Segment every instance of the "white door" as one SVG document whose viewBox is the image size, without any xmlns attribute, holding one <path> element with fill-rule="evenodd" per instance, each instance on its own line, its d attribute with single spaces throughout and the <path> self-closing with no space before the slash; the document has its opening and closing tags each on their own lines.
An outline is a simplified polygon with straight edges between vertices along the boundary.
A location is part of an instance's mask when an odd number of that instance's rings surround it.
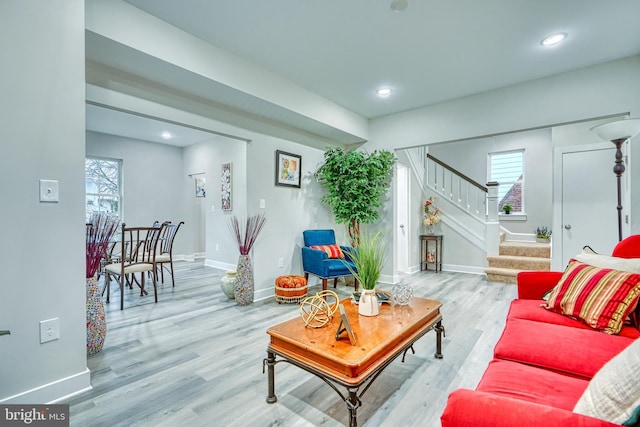
<svg viewBox="0 0 640 427">
<path fill-rule="evenodd" d="M 397 165 L 396 188 L 396 219 L 397 223 L 396 242 L 396 250 L 397 270 L 400 272 L 408 272 L 409 266 L 408 256 L 409 250 L 408 227 L 408 198 L 409 184 L 408 180 L 409 176 L 407 167 L 402 165 Z"/>
<path fill-rule="evenodd" d="M 553 235 L 554 239 L 562 238 L 560 247 L 562 248 L 562 257 L 560 269 L 564 269 L 569 259 L 582 251 L 586 244 L 599 253 L 609 255 L 618 241 L 617 198 L 617 189 L 616 178 L 612 170 L 615 158 L 615 147 L 610 143 L 583 147 L 578 151 L 567 150 L 562 153 L 561 223 L 555 222 L 562 228 L 556 227 Z M 623 199 L 623 209 L 625 204 Z"/>
</svg>

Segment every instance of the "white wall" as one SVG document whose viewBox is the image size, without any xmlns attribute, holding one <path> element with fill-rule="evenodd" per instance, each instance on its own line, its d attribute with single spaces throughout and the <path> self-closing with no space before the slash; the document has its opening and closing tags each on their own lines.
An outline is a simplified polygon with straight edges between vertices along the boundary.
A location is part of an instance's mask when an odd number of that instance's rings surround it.
<svg viewBox="0 0 640 427">
<path fill-rule="evenodd" d="M 311 175 L 323 161 L 324 151 L 277 138 L 244 131 L 242 136 L 252 140 L 248 143 L 224 138 L 186 148 L 184 154 L 184 166 L 186 174 L 205 172 L 207 179 L 207 199 L 195 199 L 192 195 L 193 180 L 185 179 L 186 197 L 194 220 L 200 215 L 204 215 L 206 223 L 206 265 L 227 269 L 236 269 L 239 252 L 228 225 L 233 214 L 243 219 L 250 215 L 265 213 L 268 221 L 256 242 L 252 254 L 252 260 L 254 265 L 255 299 L 272 297 L 275 277 L 287 274 L 302 274 L 301 253 L 302 231 L 309 228 L 334 228 L 340 242 L 346 242 L 345 228 L 334 224 L 329 208 L 319 201 L 323 190 Z M 281 150 L 302 156 L 301 168 L 302 180 L 301 188 L 275 186 L 275 150 Z M 233 211 L 221 211 L 220 184 L 221 164 L 233 162 Z M 260 199 L 265 200 L 265 209 L 260 208 Z M 283 261 L 283 268 L 278 267 L 280 257 Z"/>
<path fill-rule="evenodd" d="M 45 403 L 91 386 L 86 361 L 86 342 L 84 216 L 84 104 L 84 2 L 80 0 L 61 0 L 53 2 L 25 0 L 0 2 L 0 49 L 3 63 L 0 84 L 0 127 L 3 133 L 0 161 L 0 192 L 3 202 L 0 219 L 4 226 L 0 254 L 3 268 L 0 301 L 0 329 L 11 329 L 11 335 L 0 337 L 0 403 Z M 38 179 L 59 180 L 60 203 L 39 203 Z M 40 345 L 39 321 L 59 317 L 60 339 Z"/>
<path fill-rule="evenodd" d="M 184 189 L 182 183 L 183 177 L 182 148 L 93 132 L 86 132 L 86 155 L 96 157 L 122 160 L 123 212 L 122 220 L 129 226 L 139 226 L 150 225 L 156 220 L 177 223 L 184 220 L 186 208 L 182 202 Z M 174 242 L 174 255 L 193 255 L 193 243 L 188 237 L 191 224 L 185 224 L 180 230 Z"/>
<path fill-rule="evenodd" d="M 524 204 L 527 221 L 511 221 L 507 218 L 501 218 L 501 225 L 511 232 L 532 234 L 537 226 L 550 226 L 552 222 L 552 145 L 550 129 L 542 129 L 497 136 L 443 144 L 429 145 L 429 153 L 484 186 L 487 181 L 487 160 L 490 153 L 523 149 L 525 153 L 524 157 L 525 163 Z M 448 257 L 453 253 L 448 251 Z"/>
<path fill-rule="evenodd" d="M 362 147 L 370 151 L 381 148 L 394 149 L 445 142 L 469 139 L 552 126 L 629 113 L 631 117 L 640 117 L 640 55 L 582 69 L 447 102 L 380 118 L 371 121 L 371 140 Z M 631 141 L 631 164 L 628 168 L 630 182 L 637 182 L 640 175 L 640 142 Z M 635 196 L 632 188 L 631 213 L 631 233 L 640 233 L 640 196 Z M 393 268 L 389 262 L 384 272 L 391 275 Z M 393 215 L 389 213 L 386 221 L 392 221 Z M 416 199 L 415 204 L 423 202 Z"/>
</svg>

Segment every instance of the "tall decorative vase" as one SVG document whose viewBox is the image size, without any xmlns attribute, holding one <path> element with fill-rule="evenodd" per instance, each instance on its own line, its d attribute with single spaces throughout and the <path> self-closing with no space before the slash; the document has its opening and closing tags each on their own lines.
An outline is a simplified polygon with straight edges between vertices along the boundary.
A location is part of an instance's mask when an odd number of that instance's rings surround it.
<svg viewBox="0 0 640 427">
<path fill-rule="evenodd" d="M 105 312 L 101 293 L 98 286 L 97 275 L 90 278 L 86 278 L 86 316 L 87 338 L 87 354 L 92 355 L 102 350 L 107 330 Z"/>
<path fill-rule="evenodd" d="M 252 262 L 249 255 L 239 255 L 234 291 L 235 299 L 238 305 L 247 305 L 252 303 L 254 299 L 254 282 Z"/>
<path fill-rule="evenodd" d="M 360 315 L 367 316 L 376 316 L 379 314 L 378 299 L 375 293 L 375 289 L 367 290 L 363 290 L 362 294 L 359 300 L 358 307 L 358 311 Z"/>
</svg>

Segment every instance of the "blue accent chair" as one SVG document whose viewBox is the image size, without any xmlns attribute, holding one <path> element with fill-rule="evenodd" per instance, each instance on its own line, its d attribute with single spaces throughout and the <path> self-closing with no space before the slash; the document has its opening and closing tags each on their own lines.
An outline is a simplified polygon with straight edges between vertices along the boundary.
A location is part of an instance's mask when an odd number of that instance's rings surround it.
<svg viewBox="0 0 640 427">
<path fill-rule="evenodd" d="M 327 253 L 321 250 L 309 248 L 310 246 L 329 245 L 336 244 L 335 234 L 333 229 L 326 229 L 324 230 L 307 230 L 303 231 L 304 247 L 302 247 L 302 260 L 305 277 L 308 282 L 309 274 L 312 274 L 322 279 L 322 284 L 323 290 L 327 290 L 327 279 L 334 279 L 334 288 L 336 288 L 338 277 L 353 276 L 345 264 L 349 264 L 355 271 L 355 265 L 349 260 L 348 252 L 352 248 L 348 246 L 340 246 L 345 255 L 345 259 L 332 259 L 328 257 Z M 358 291 L 358 282 L 356 279 L 355 284 L 355 290 Z"/>
</svg>

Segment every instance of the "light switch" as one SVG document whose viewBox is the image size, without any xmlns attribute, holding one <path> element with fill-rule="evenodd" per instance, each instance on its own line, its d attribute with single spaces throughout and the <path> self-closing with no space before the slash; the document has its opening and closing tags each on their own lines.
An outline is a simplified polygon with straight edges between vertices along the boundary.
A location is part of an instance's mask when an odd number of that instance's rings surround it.
<svg viewBox="0 0 640 427">
<path fill-rule="evenodd" d="M 260 199 L 259 203 L 259 207 L 262 209 L 265 209 L 266 205 L 266 203 L 265 199 Z"/>
<path fill-rule="evenodd" d="M 39 181 L 40 185 L 40 202 L 48 202 L 55 203 L 59 202 L 59 182 L 56 180 L 46 180 L 42 179 Z"/>
</svg>

